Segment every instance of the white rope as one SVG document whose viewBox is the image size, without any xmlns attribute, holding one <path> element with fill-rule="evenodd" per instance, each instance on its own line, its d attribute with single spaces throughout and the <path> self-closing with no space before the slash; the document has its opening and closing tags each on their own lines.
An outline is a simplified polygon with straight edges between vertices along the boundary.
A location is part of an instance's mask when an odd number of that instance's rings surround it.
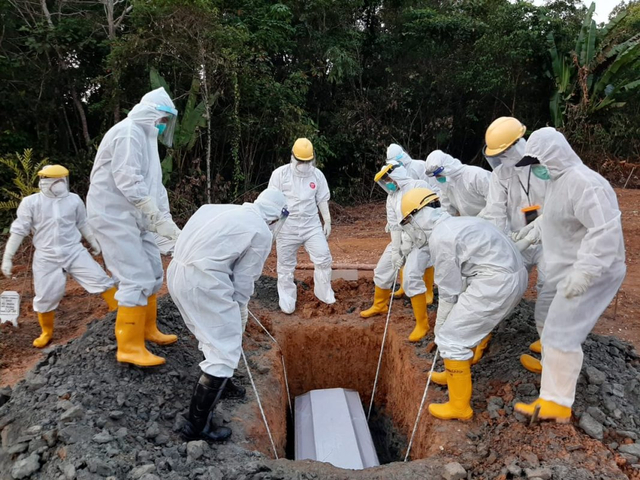
<svg viewBox="0 0 640 480">
<path fill-rule="evenodd" d="M 283 368 L 286 389 L 288 401 L 288 405 L 291 417 L 293 418 L 292 405 L 289 387 L 288 378 L 284 357 L 283 351 L 281 347 L 277 341 L 268 330 L 249 309 L 248 312 L 256 323 L 261 327 L 271 340 L 275 343 L 279 350 L 281 356 L 281 360 Z"/>
<path fill-rule="evenodd" d="M 394 295 L 397 278 L 398 270 L 396 270 L 394 277 L 394 281 L 392 286 L 388 312 L 386 320 L 382 343 L 377 366 L 373 389 L 371 396 L 370 403 L 367 416 L 367 420 L 369 420 L 371 413 L 378 381 L 381 365 L 385 343 L 386 340 L 389 322 Z"/>
<path fill-rule="evenodd" d="M 274 453 L 276 461 L 279 458 L 277 452 L 264 410 L 263 409 L 259 395 L 251 373 L 245 354 L 243 349 L 241 349 L 242 357 L 244 361 L 249 377 L 252 387 L 256 396 L 257 402 L 269 437 Z"/>
<path fill-rule="evenodd" d="M 427 395 L 428 389 L 435 366 L 439 351 L 437 348 L 436 350 L 425 388 L 416 419 L 408 446 L 404 460 L 404 462 L 407 462 L 410 452 L 420 419 L 421 415 Z"/>
</svg>

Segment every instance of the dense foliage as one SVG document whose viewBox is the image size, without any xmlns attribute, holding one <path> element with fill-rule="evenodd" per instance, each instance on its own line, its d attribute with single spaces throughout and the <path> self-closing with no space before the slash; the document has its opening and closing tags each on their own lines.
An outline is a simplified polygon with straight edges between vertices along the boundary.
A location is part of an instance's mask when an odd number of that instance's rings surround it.
<svg viewBox="0 0 640 480">
<path fill-rule="evenodd" d="M 640 151 L 640 101 L 626 91 L 640 78 L 638 55 L 630 56 L 610 74 L 618 53 L 639 49 L 640 10 L 636 4 L 619 7 L 612 17 L 622 12 L 608 28 L 591 21 L 591 11 L 575 0 L 556 0 L 539 7 L 522 0 L 387 0 L 0 0 L 0 158 L 31 147 L 38 159 L 46 156 L 71 168 L 73 188 L 84 194 L 94 154 L 102 136 L 152 86 L 167 85 L 180 111 L 180 137 L 172 151 L 162 151 L 164 172 L 173 208 L 184 217 L 205 201 L 230 201 L 267 181 L 271 170 L 288 160 L 292 142 L 299 136 L 311 137 L 336 199 L 343 202 L 368 200 L 374 193 L 372 176 L 384 157 L 387 143 L 401 143 L 414 158 L 422 158 L 439 147 L 469 163 L 485 165 L 480 153 L 486 127 L 498 115 L 515 115 L 532 130 L 550 124 L 563 125 L 577 148 L 596 168 L 608 158 L 634 158 Z M 0 165 L 0 186 L 11 184 L 11 172 Z M 583 93 L 587 81 L 593 92 L 585 101 Z"/>
</svg>

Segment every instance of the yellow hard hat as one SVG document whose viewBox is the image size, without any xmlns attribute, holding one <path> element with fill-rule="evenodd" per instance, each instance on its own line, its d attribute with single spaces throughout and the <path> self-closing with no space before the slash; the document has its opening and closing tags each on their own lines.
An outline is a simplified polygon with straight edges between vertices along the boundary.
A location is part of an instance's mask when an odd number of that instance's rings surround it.
<svg viewBox="0 0 640 480">
<path fill-rule="evenodd" d="M 46 165 L 38 172 L 38 176 L 45 178 L 61 178 L 68 177 L 69 173 L 68 169 L 61 165 Z"/>
<path fill-rule="evenodd" d="M 310 161 L 314 159 L 314 151 L 312 143 L 306 138 L 298 138 L 295 142 L 292 149 L 292 153 L 295 158 L 300 161 Z"/>
<path fill-rule="evenodd" d="M 384 176 L 389 174 L 393 171 L 396 166 L 397 165 L 391 164 L 385 164 L 379 172 L 375 175 L 374 180 L 375 182 L 379 182 Z"/>
<path fill-rule="evenodd" d="M 520 121 L 513 117 L 500 117 L 491 123 L 491 125 L 486 129 L 485 140 L 486 144 L 484 150 L 484 154 L 490 157 L 498 155 L 506 150 L 510 147 L 518 140 L 524 136 L 526 128 Z"/>
<path fill-rule="evenodd" d="M 403 225 L 408 221 L 410 216 L 416 213 L 426 206 L 430 206 L 436 208 L 440 206 L 439 197 L 434 191 L 426 188 L 415 188 L 406 193 L 402 198 L 401 205 L 401 209 L 403 217 L 401 224 Z"/>
</svg>

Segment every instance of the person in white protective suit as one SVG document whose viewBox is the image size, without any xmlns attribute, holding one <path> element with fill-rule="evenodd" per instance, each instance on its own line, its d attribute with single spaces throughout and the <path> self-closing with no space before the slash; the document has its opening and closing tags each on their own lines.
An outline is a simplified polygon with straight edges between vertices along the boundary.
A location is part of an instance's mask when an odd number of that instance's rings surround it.
<svg viewBox="0 0 640 480">
<path fill-rule="evenodd" d="M 520 121 L 512 117 L 499 117 L 488 128 L 485 136 L 486 144 L 482 152 L 493 170 L 491 177 L 485 208 L 477 215 L 489 221 L 515 241 L 519 231 L 534 220 L 542 213 L 547 183 L 533 175 L 531 168 L 516 168 L 515 165 L 523 158 L 526 145 L 524 135 L 527 129 Z M 527 269 L 530 270 L 537 265 L 537 289 L 540 293 L 545 278 L 544 269 L 541 262 L 542 254 L 542 244 L 534 244 L 525 249 L 522 253 Z M 524 355 L 520 358 L 526 368 L 535 368 L 536 359 L 528 355 Z M 535 353 L 541 353 L 541 342 L 538 340 L 528 347 Z M 532 362 L 534 367 L 528 367 Z"/>
<path fill-rule="evenodd" d="M 416 342 L 425 337 L 429 330 L 427 306 L 433 303 L 433 281 L 434 275 L 432 262 L 428 247 L 415 248 L 408 236 L 404 236 L 400 225 L 401 215 L 401 202 L 405 193 L 415 188 L 428 188 L 429 184 L 422 180 L 415 180 L 408 177 L 406 169 L 395 161 L 391 161 L 375 176 L 375 180 L 388 194 L 386 205 L 387 224 L 391 237 L 391 242 L 385 249 L 374 270 L 374 279 L 375 289 L 373 306 L 360 312 L 360 317 L 367 318 L 388 312 L 392 285 L 399 271 L 404 264 L 404 274 L 402 278 L 402 284 L 405 294 L 410 297 L 416 322 L 416 326 L 409 336 L 409 341 Z"/>
<path fill-rule="evenodd" d="M 388 146 L 386 160 L 386 164 L 397 162 L 407 170 L 407 176 L 413 179 L 426 181 L 429 185 L 429 189 L 440 195 L 440 185 L 434 177 L 427 175 L 426 168 L 426 162 L 422 160 L 413 159 L 400 145 L 393 143 Z M 399 276 L 400 287 L 393 293 L 394 297 L 398 299 L 406 294 L 402 285 L 404 282 L 404 267 L 400 269 Z M 433 289 L 427 288 L 427 299 L 430 305 L 433 300 L 432 295 Z M 429 285 L 433 285 L 433 269 L 429 273 L 430 277 L 424 280 Z M 406 235 L 404 243 L 408 242 Z"/>
<path fill-rule="evenodd" d="M 139 104 L 135 105 L 126 118 L 107 131 L 99 147 L 91 174 L 87 203 L 89 222 L 103 250 L 103 256 L 107 267 L 120 283 L 115 299 L 120 303 L 116 320 L 117 361 L 145 367 L 164 364 L 166 360 L 146 350 L 145 340 L 161 345 L 168 345 L 177 341 L 177 335 L 164 335 L 157 328 L 157 301 L 156 294 L 162 285 L 164 273 L 159 249 L 153 237 L 154 232 L 170 240 L 176 241 L 180 231 L 170 216 L 167 193 L 162 183 L 162 175 L 157 141 L 159 137 L 166 145 L 171 146 L 177 113 L 173 103 L 163 88 L 159 88 L 144 95 Z"/>
<path fill-rule="evenodd" d="M 99 255 L 101 251 L 98 243 L 87 222 L 85 206 L 79 196 L 69 192 L 68 176 L 69 171 L 61 165 L 49 165 L 38 171 L 40 192 L 23 198 L 17 210 L 17 216 L 10 228 L 10 236 L 6 245 L 1 268 L 4 275 L 11 278 L 13 265 L 12 260 L 23 239 L 32 233 L 35 250 L 32 267 L 35 293 L 33 308 L 37 314 L 42 333 L 32 344 L 38 348 L 43 348 L 51 341 L 53 334 L 55 311 L 64 295 L 67 275 L 71 275 L 88 293 L 101 293 L 110 311 L 114 311 L 118 306 L 114 297 L 116 290 L 114 280 L 109 277 L 81 243 L 81 236 L 90 244 L 92 254 Z"/>
<path fill-rule="evenodd" d="M 426 168 L 427 174 L 435 178 L 440 184 L 441 190 L 440 194 L 442 206 L 450 215 L 471 216 L 477 216 L 485 206 L 490 182 L 491 173 L 479 167 L 461 164 L 463 163 L 438 149 L 429 154 L 426 161 Z"/>
<path fill-rule="evenodd" d="M 332 257 L 327 240 L 331 232 L 331 220 L 329 206 L 330 192 L 324 175 L 315 165 L 315 156 L 312 143 L 307 138 L 298 138 L 293 146 L 290 163 L 273 170 L 268 186 L 276 188 L 285 194 L 290 215 L 288 220 L 276 239 L 279 306 L 284 313 L 291 314 L 296 310 L 297 288 L 294 282 L 294 273 L 297 262 L 297 253 L 300 247 L 304 246 L 314 266 L 314 294 L 321 301 L 327 304 L 335 304 L 335 296 L 331 286 L 332 266 Z M 318 210 L 324 222 L 324 227 L 320 221 Z"/>
<path fill-rule="evenodd" d="M 402 208 L 404 216 L 402 223 L 416 246 L 428 245 L 435 264 L 436 283 L 439 289 L 439 301 L 435 329 L 435 341 L 444 360 L 446 381 L 449 391 L 449 403 L 429 405 L 429 413 L 440 419 L 469 419 L 474 415 L 470 403 L 472 391 L 471 366 L 475 354 L 474 350 L 515 307 L 527 288 L 528 275 L 521 256 L 513 242 L 494 226 L 483 219 L 471 217 L 452 217 L 442 208 L 433 208 L 433 194 L 427 190 L 414 193 L 410 192 L 403 197 Z"/>
<path fill-rule="evenodd" d="M 238 205 L 204 205 L 190 218 L 176 244 L 174 256 L 167 273 L 168 289 L 186 325 L 198 340 L 204 359 L 200 364 L 202 373 L 196 385 L 191 401 L 188 418 L 182 432 L 188 440 L 200 437 L 215 441 L 226 440 L 231 434 L 231 430 L 225 427 L 207 427 L 207 418 L 222 394 L 232 389 L 232 396 L 244 396 L 244 389 L 232 383 L 231 379 L 241 357 L 242 337 L 247 320 L 249 300 L 254 290 L 254 283 L 259 277 L 272 246 L 272 230 L 275 235 L 288 215 L 285 196 L 278 189 L 268 188 L 260 194 L 255 202 Z"/>
<path fill-rule="evenodd" d="M 582 344 L 618 291 L 626 274 L 625 255 L 621 217 L 615 192 L 604 178 L 583 164 L 562 134 L 553 128 L 547 127 L 534 132 L 528 140 L 524 158 L 517 167 L 532 165 L 533 174 L 548 181 L 544 214 L 524 231 L 519 241 L 526 245 L 541 240 L 544 247 L 544 259 L 546 279 L 535 308 L 536 324 L 540 318 L 544 327 L 541 333 L 542 353 L 542 378 L 539 398 L 531 404 L 516 403 L 515 411 L 531 416 L 539 406 L 539 418 L 566 422 L 570 421 L 576 386 L 583 362 Z"/>
</svg>

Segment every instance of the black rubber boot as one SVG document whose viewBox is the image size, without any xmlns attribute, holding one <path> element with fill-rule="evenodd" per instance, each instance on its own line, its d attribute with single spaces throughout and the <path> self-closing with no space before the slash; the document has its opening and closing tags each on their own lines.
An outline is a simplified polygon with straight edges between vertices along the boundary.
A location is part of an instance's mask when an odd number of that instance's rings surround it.
<svg viewBox="0 0 640 480">
<path fill-rule="evenodd" d="M 209 428 L 209 414 L 213 409 L 219 400 L 222 392 L 228 379 L 214 376 L 202 373 L 196 385 L 192 397 L 188 417 L 186 422 L 182 429 L 182 436 L 187 440 L 193 440 L 201 438 L 213 441 L 222 441 L 228 439 L 231 435 L 231 429 L 224 427 Z"/>
<path fill-rule="evenodd" d="M 228 399 L 226 398 L 240 399 L 246 397 L 246 389 L 242 386 L 233 381 L 233 376 L 227 380 L 227 381 L 222 394 L 221 398 Z"/>
</svg>

